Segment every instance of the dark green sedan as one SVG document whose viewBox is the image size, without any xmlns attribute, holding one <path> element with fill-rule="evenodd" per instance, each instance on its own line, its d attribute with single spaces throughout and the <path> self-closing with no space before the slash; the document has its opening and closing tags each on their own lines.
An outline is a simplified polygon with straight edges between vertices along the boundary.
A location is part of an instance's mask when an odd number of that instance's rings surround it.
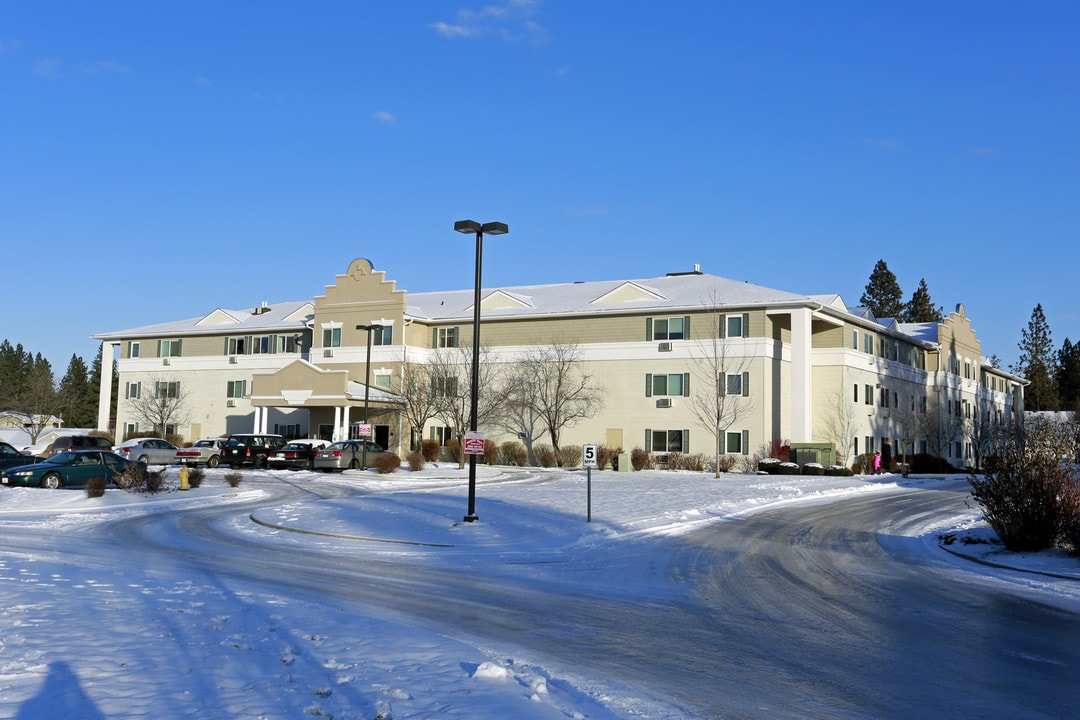
<svg viewBox="0 0 1080 720">
<path fill-rule="evenodd" d="M 14 447 L 8 443 L 4 442 L 0 442 L 0 469 L 30 464 L 36 462 L 36 458 L 21 453 Z"/>
<path fill-rule="evenodd" d="M 127 460 L 111 452 L 96 450 L 80 450 L 59 453 L 38 463 L 7 468 L 0 472 L 0 484 L 7 486 L 40 487 L 53 489 L 69 486 L 82 486 L 92 478 L 104 478 L 107 483 L 113 483 L 115 477 L 130 467 L 145 469 L 141 464 Z"/>
</svg>

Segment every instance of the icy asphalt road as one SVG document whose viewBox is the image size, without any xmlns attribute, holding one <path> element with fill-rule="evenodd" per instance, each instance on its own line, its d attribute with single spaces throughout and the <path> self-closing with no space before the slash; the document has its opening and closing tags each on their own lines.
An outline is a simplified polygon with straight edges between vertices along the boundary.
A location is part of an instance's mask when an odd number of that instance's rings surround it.
<svg viewBox="0 0 1080 720">
<path fill-rule="evenodd" d="M 962 507 L 967 496 L 964 482 L 788 506 L 709 526 L 679 540 L 657 538 L 552 554 L 411 547 L 275 532 L 249 521 L 255 507 L 348 495 L 351 491 L 339 483 L 291 482 L 286 474 L 281 482 L 262 484 L 275 495 L 249 504 L 126 518 L 79 528 L 77 534 L 59 541 L 55 532 L 32 532 L 0 542 L 6 549 L 54 553 L 66 563 L 97 568 L 142 566 L 148 575 L 186 573 L 231 588 L 265 588 L 265 592 L 325 603 L 330 614 L 351 606 L 358 615 L 378 616 L 532 660 L 578 682 L 661 700 L 673 717 L 1070 717 L 1077 697 L 1071 677 L 1080 663 L 1078 617 L 944 558 L 935 562 L 912 546 L 903 525 Z M 657 554 L 655 543 L 668 544 L 668 552 Z"/>
</svg>

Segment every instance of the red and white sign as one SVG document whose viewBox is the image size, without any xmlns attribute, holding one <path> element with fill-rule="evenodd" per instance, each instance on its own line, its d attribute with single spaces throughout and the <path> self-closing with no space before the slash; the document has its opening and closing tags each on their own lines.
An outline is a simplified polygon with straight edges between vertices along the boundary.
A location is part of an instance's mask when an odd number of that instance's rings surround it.
<svg viewBox="0 0 1080 720">
<path fill-rule="evenodd" d="M 372 425 L 362 423 L 357 425 L 357 436 L 361 438 L 370 438 L 372 434 Z"/>
<path fill-rule="evenodd" d="M 465 454 L 470 455 L 483 455 L 485 447 L 485 437 L 483 432 L 477 431 L 466 431 L 465 436 Z"/>
</svg>

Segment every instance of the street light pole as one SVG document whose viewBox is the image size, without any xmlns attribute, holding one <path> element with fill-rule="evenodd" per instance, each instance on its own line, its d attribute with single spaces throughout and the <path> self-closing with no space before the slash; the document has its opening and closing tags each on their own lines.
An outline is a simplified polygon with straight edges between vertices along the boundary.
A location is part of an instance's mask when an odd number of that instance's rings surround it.
<svg viewBox="0 0 1080 720">
<path fill-rule="evenodd" d="M 455 221 L 454 230 L 466 234 L 475 234 L 476 241 L 473 316 L 473 343 L 471 369 L 471 385 L 470 430 L 475 433 L 477 429 L 480 334 L 480 317 L 483 234 L 499 235 L 508 233 L 508 226 L 501 222 L 490 222 L 481 224 L 472 220 Z M 476 454 L 469 454 L 469 486 L 468 513 L 464 518 L 464 522 L 473 522 L 479 519 L 475 511 L 476 489 Z M 464 439 L 459 439 L 462 443 L 464 450 Z"/>
<path fill-rule="evenodd" d="M 371 334 L 376 329 L 384 327 L 381 323 L 373 323 L 366 325 L 357 325 L 356 330 L 365 330 L 367 333 L 367 351 L 365 369 L 364 421 L 364 424 L 370 428 L 369 417 L 370 368 L 371 358 Z M 367 444 L 368 438 L 361 438 L 362 446 L 362 469 L 367 470 L 366 462 Z"/>
</svg>

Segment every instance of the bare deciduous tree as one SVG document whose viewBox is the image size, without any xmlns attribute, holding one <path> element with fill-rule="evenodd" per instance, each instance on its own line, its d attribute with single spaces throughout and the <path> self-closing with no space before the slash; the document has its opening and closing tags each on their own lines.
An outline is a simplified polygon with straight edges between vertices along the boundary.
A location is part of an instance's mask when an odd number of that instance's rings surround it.
<svg viewBox="0 0 1080 720">
<path fill-rule="evenodd" d="M 454 435 L 463 446 L 465 433 L 470 424 L 472 383 L 471 371 L 472 347 L 454 347 L 437 349 L 429 366 L 428 384 L 433 402 L 432 415 L 453 429 Z M 501 395 L 493 380 L 493 370 L 488 347 L 481 346 L 478 367 L 478 393 L 477 428 L 490 424 L 495 409 L 501 402 Z M 462 451 L 458 457 L 459 469 L 464 468 L 465 455 Z"/>
<path fill-rule="evenodd" d="M 138 421 L 145 423 L 153 428 L 153 432 L 161 437 L 165 437 L 170 427 L 177 428 L 189 420 L 188 392 L 179 380 L 167 376 L 153 375 L 144 383 L 140 383 L 138 393 L 124 400 L 130 410 L 130 414 Z"/>
<path fill-rule="evenodd" d="M 852 447 L 854 438 L 857 431 L 860 406 L 848 399 L 845 393 L 844 382 L 831 397 L 827 416 L 825 430 L 828 441 L 834 444 L 837 450 L 836 463 L 847 466 L 847 450 Z"/>
<path fill-rule="evenodd" d="M 421 434 L 427 422 L 436 415 L 436 399 L 432 391 L 430 366 L 412 363 L 407 361 L 402 364 L 401 371 L 400 394 L 404 401 L 403 412 L 410 428 L 410 435 L 413 430 Z"/>
<path fill-rule="evenodd" d="M 747 372 L 749 357 L 731 352 L 731 342 L 721 328 L 722 315 L 719 311 L 719 303 L 714 300 L 711 304 L 714 309 L 708 316 L 712 329 L 705 339 L 698 341 L 693 359 L 693 375 L 696 383 L 691 395 L 690 408 L 699 425 L 711 436 L 714 442 L 716 477 L 720 477 L 721 457 L 724 452 L 724 439 L 728 430 L 737 423 L 752 414 L 754 405 L 749 393 Z"/>
</svg>

